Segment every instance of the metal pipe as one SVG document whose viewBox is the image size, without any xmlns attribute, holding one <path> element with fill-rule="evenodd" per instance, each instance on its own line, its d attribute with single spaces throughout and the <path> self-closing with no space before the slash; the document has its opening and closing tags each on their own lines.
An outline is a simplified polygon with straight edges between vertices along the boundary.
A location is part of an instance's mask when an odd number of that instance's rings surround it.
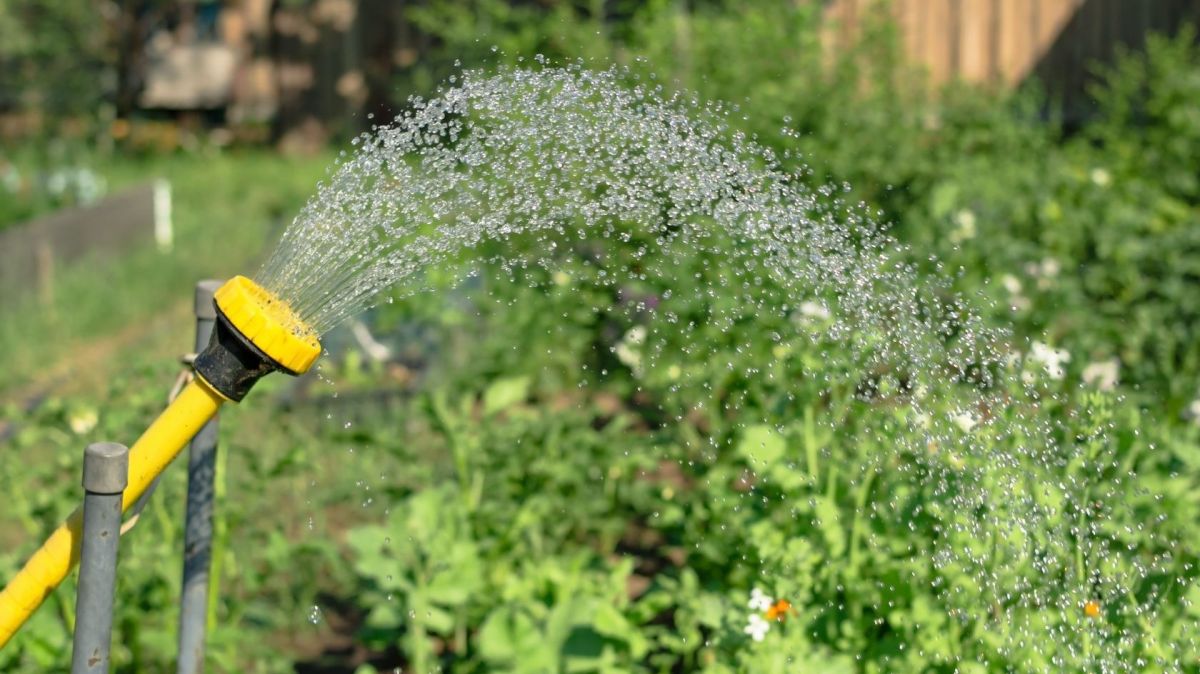
<svg viewBox="0 0 1200 674">
<path fill-rule="evenodd" d="M 176 399 L 157 418 L 129 450 L 129 481 L 122 498 L 122 507 L 125 511 L 144 493 L 156 476 L 164 470 L 192 437 L 216 412 L 225 399 L 198 376 L 184 388 Z M 12 579 L 0 594 L 0 647 L 4 646 L 70 571 L 80 556 L 83 519 L 81 507 L 58 527 Z"/>
<path fill-rule="evenodd" d="M 212 342 L 194 359 L 195 375 L 129 450 L 129 481 L 122 498 L 122 511 L 128 510 L 191 439 L 213 417 L 224 402 L 242 400 L 258 379 L 278 370 L 295 376 L 306 372 L 322 352 L 315 332 L 284 302 L 273 293 L 241 275 L 223 284 L 214 295 L 218 307 Z M 56 529 L 0 593 L 0 649 L 4 646 L 70 571 L 79 558 L 83 517 L 81 507 Z"/>
<path fill-rule="evenodd" d="M 129 449 L 117 443 L 93 443 L 86 447 L 82 482 L 85 490 L 80 570 L 76 603 L 76 627 L 73 640 L 72 674 L 108 673 L 115 593 L 116 571 L 121 526 L 123 493 L 128 483 Z"/>
<path fill-rule="evenodd" d="M 203 673 L 206 632 L 206 611 L 208 598 L 212 540 L 212 519 L 215 467 L 218 433 L 218 421 L 215 416 L 197 434 L 191 442 L 188 458 L 188 483 L 183 570 L 178 649 L 179 657 L 177 670 L 179 674 L 199 674 Z M 196 324 L 195 349 L 197 354 L 208 345 L 217 318 L 213 295 L 223 282 L 215 280 L 205 280 L 197 284 L 195 294 L 195 308 Z"/>
</svg>

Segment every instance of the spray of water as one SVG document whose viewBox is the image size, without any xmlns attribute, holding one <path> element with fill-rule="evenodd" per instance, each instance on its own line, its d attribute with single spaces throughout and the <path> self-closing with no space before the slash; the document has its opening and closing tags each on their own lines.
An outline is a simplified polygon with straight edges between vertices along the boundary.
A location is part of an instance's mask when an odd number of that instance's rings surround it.
<svg viewBox="0 0 1200 674">
<path fill-rule="evenodd" d="M 1083 645 L 1095 637 L 1117 644 L 1131 635 L 1101 634 L 1077 618 L 1081 598 L 1101 593 L 1121 595 L 1151 568 L 1137 563 L 1138 577 L 1107 576 L 1079 560 L 1103 555 L 1102 516 L 1084 520 L 1064 516 L 1065 507 L 1039 492 L 1078 494 L 1086 485 L 1053 483 L 1056 469 L 1078 458 L 1027 400 L 1015 400 L 1000 379 L 1008 376 L 1009 336 L 988 328 L 939 282 L 918 274 L 864 208 L 841 203 L 842 187 L 808 188 L 805 174 L 783 168 L 800 162 L 774 154 L 728 126 L 733 109 L 674 94 L 621 70 L 593 71 L 578 64 L 490 73 L 465 72 L 431 100 L 414 100 L 406 113 L 356 140 L 357 150 L 341 159 L 257 275 L 257 280 L 291 305 L 319 334 L 368 305 L 385 288 L 421 291 L 431 271 L 472 256 L 509 268 L 557 268 L 565 258 L 605 260 L 604 242 L 633 251 L 620 269 L 604 268 L 598 275 L 615 286 L 632 281 L 668 288 L 692 288 L 708 304 L 701 314 L 675 315 L 670 297 L 661 297 L 654 333 L 671 331 L 685 358 L 707 358 L 688 349 L 687 334 L 702 327 L 721 330 L 760 319 L 765 329 L 729 331 L 748 340 L 734 348 L 751 352 L 754 341 L 785 342 L 814 320 L 822 322 L 821 339 L 853 355 L 852 377 L 865 397 L 888 398 L 903 427 L 891 441 L 895 454 L 916 457 L 903 465 L 881 456 L 879 470 L 908 470 L 957 512 L 927 515 L 943 520 L 944 536 L 932 554 L 942 569 L 955 569 L 995 603 L 979 612 L 1017 615 L 1020 607 L 1058 606 L 1063 618 L 1054 628 L 958 615 L 959 622 L 994 630 L 1012 653 L 1045 639 L 1078 643 L 1077 660 L 1061 664 L 1115 672 L 1140 668 Z M 1023 561 L 1039 571 L 1036 577 L 1011 578 L 997 569 Z M 640 336 L 650 362 L 664 353 L 653 334 Z M 946 469 L 946 456 L 981 458 L 960 471 Z M 745 366 L 745 376 L 769 376 L 769 362 Z M 964 544 L 966 540 L 991 541 L 987 550 Z M 946 415 L 946 395 L 953 395 L 955 413 Z M 944 588 L 950 604 L 958 589 Z M 832 386 L 838 375 L 821 372 Z M 897 501 L 894 512 L 911 512 Z"/>
</svg>

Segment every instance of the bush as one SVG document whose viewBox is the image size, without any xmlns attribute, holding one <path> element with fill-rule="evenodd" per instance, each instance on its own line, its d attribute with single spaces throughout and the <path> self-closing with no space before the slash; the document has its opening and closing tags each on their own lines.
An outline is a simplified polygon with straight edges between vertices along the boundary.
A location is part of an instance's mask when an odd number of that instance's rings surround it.
<svg viewBox="0 0 1200 674">
<path fill-rule="evenodd" d="M 0 5 L 0 111 L 29 111 L 49 118 L 48 132 L 62 131 L 55 123 L 70 118 L 87 119 L 98 111 L 105 97 L 116 85 L 109 58 L 105 18 L 100 5 L 69 0 L 11 0 Z"/>
</svg>

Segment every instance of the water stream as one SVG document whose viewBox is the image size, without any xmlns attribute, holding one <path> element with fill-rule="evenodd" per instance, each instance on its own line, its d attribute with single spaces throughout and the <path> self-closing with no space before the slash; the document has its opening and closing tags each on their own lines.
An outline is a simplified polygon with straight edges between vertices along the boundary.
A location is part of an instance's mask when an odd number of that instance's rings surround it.
<svg viewBox="0 0 1200 674">
<path fill-rule="evenodd" d="M 709 302 L 701 319 L 676 311 L 681 298 L 657 297 L 653 309 L 661 319 L 638 337 L 639 367 L 653 368 L 673 342 L 686 358 L 705 359 L 705 353 L 689 353 L 685 343 L 699 320 L 719 329 L 761 319 L 763 331 L 741 329 L 747 351 L 763 340 L 783 344 L 799 335 L 849 354 L 850 371 L 814 371 L 829 382 L 857 380 L 864 399 L 885 400 L 877 412 L 897 419 L 890 452 L 916 459 L 900 463 L 880 456 L 880 470 L 906 470 L 914 483 L 943 496 L 958 514 L 930 513 L 946 527 L 934 555 L 940 568 L 956 570 L 994 600 L 977 610 L 1015 617 L 991 621 L 997 637 L 1015 652 L 1046 639 L 1079 643 L 1079 660 L 1068 664 L 1106 671 L 1141 671 L 1137 664 L 1086 646 L 1094 638 L 1116 643 L 1131 635 L 1096 633 L 1096 626 L 1078 618 L 1082 600 L 1098 595 L 1119 597 L 1153 570 L 1153 562 L 1134 561 L 1135 575 L 1084 562 L 1113 552 L 1103 541 L 1104 517 L 1068 517 L 1069 503 L 1089 487 L 1063 481 L 1063 467 L 1081 459 L 1079 443 L 1062 441 L 1062 429 L 1040 416 L 1034 394 L 1014 394 L 1014 339 L 1003 330 L 987 327 L 943 281 L 914 269 L 912 253 L 890 238 L 866 207 L 843 202 L 844 186 L 812 187 L 795 157 L 779 156 L 731 128 L 727 117 L 744 112 L 677 94 L 620 70 L 595 71 L 579 65 L 462 73 L 434 97 L 417 101 L 397 119 L 357 139 L 286 233 L 255 279 L 288 302 L 318 334 L 371 305 L 383 290 L 399 288 L 399 296 L 427 289 L 430 271 L 457 267 L 473 257 L 511 268 L 557 269 L 565 259 L 604 258 L 606 244 L 629 252 L 621 269 L 601 274 L 615 289 L 633 283 L 676 290 L 687 288 Z M 1019 623 L 1020 607 L 1059 607 L 1063 619 L 1054 626 Z M 746 377 L 772 377 L 772 362 L 733 365 Z M 1028 562 L 1039 573 L 1014 578 L 1002 568 Z M 967 540 L 991 542 L 987 549 L 962 543 Z M 779 420 L 745 418 L 745 426 Z"/>
</svg>

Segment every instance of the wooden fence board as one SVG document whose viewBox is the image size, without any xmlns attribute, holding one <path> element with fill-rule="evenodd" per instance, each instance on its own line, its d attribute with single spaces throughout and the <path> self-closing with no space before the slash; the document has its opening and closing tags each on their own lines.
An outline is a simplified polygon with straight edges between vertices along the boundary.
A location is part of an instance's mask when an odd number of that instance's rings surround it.
<svg viewBox="0 0 1200 674">
<path fill-rule="evenodd" d="M 923 2 L 915 0 L 899 0 L 896 4 L 896 14 L 898 26 L 906 53 L 915 55 L 922 53 L 923 46 L 928 39 L 927 32 L 928 22 L 926 18 L 927 5 Z"/>
<path fill-rule="evenodd" d="M 1007 84 L 1015 84 L 1020 78 L 1022 73 L 1027 72 L 1034 59 L 1034 43 L 1033 37 L 1036 24 L 1036 0 L 1005 0 L 1000 4 L 1001 9 L 997 27 L 999 50 L 997 67 L 1001 80 Z"/>
<path fill-rule="evenodd" d="M 922 50 L 933 81 L 939 83 L 946 81 L 953 73 L 956 65 L 957 53 L 956 27 L 954 23 L 954 10 L 955 0 L 928 0 L 926 40 Z"/>
<path fill-rule="evenodd" d="M 993 0 L 961 0 L 958 4 L 958 61 L 956 72 L 965 79 L 978 82 L 992 80 L 992 67 L 993 45 L 996 39 L 993 23 Z"/>
<path fill-rule="evenodd" d="M 1087 60 L 1108 58 L 1116 44 L 1140 47 L 1147 31 L 1173 32 L 1185 21 L 1200 19 L 1200 0 L 893 0 L 890 5 L 901 31 L 907 56 L 928 68 L 936 84 L 955 77 L 973 81 L 998 80 L 1015 84 L 1037 71 L 1040 75 L 1061 73 L 1064 78 L 1079 77 Z M 856 26 L 877 3 L 870 0 L 833 0 L 826 4 L 825 17 L 837 25 L 836 38 L 829 41 L 830 46 L 843 47 L 857 35 Z M 1038 66 L 1049 56 L 1052 68 Z"/>
<path fill-rule="evenodd" d="M 1086 92 L 1095 64 L 1110 62 L 1120 44 L 1135 50 L 1142 47 L 1149 32 L 1175 33 L 1185 22 L 1200 20 L 1200 0 L 892 0 L 889 5 L 903 35 L 902 44 L 909 59 L 926 67 L 935 86 L 954 79 L 1015 85 L 1035 76 L 1063 102 L 1069 116 L 1085 113 L 1090 104 Z M 831 0 L 825 3 L 826 17 L 837 24 L 836 38 L 826 43 L 833 47 L 845 46 L 857 34 L 854 23 L 863 19 L 877 3 L 870 0 Z"/>
</svg>

